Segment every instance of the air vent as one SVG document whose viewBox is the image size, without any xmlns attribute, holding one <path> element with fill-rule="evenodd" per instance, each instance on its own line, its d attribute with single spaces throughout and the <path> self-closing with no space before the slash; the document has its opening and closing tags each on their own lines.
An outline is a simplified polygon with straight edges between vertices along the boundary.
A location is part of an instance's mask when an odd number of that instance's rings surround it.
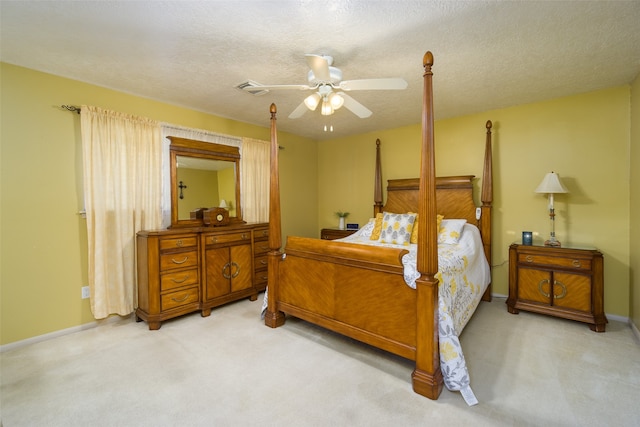
<svg viewBox="0 0 640 427">
<path fill-rule="evenodd" d="M 237 89 L 247 92 L 255 96 L 263 95 L 269 92 L 269 91 L 265 89 L 261 89 L 261 85 L 251 80 L 246 81 L 241 83 L 236 86 Z"/>
</svg>

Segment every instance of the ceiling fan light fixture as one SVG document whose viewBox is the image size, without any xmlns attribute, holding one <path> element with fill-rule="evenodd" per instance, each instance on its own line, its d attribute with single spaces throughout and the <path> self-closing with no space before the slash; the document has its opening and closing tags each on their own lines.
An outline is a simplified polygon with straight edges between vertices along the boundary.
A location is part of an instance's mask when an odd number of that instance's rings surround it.
<svg viewBox="0 0 640 427">
<path fill-rule="evenodd" d="M 329 101 L 333 110 L 336 110 L 340 108 L 344 103 L 344 99 L 339 94 L 335 93 L 331 93 L 329 96 Z"/>
<path fill-rule="evenodd" d="M 315 93 L 305 98 L 304 102 L 308 109 L 314 112 L 320 102 L 320 95 L 317 93 Z"/>
<path fill-rule="evenodd" d="M 333 114 L 334 112 L 334 110 L 329 101 L 325 99 L 324 101 L 323 99 L 321 110 L 321 115 L 327 116 Z"/>
</svg>

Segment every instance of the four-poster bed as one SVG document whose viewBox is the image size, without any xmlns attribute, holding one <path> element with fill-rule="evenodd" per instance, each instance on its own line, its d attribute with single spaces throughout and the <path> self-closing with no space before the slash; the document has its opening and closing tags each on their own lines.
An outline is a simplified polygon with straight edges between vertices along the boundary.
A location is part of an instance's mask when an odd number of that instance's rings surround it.
<svg viewBox="0 0 640 427">
<path fill-rule="evenodd" d="M 284 255 L 281 251 L 281 226 L 276 118 L 276 106 L 271 105 L 271 169 L 268 271 L 268 294 L 264 324 L 273 328 L 284 325 L 286 313 L 390 352 L 415 361 L 412 382 L 414 391 L 431 399 L 437 399 L 443 387 L 443 375 L 440 362 L 439 331 L 439 284 L 440 279 L 438 249 L 439 227 L 436 216 L 467 221 L 476 231 L 480 256 L 486 266 L 486 283 L 471 286 L 478 294 L 474 304 L 481 298 L 490 301 L 491 217 L 492 192 L 491 121 L 487 122 L 487 129 L 481 200 L 483 206 L 476 208 L 473 198 L 472 176 L 435 177 L 434 128 L 432 76 L 433 55 L 429 51 L 423 57 L 424 75 L 421 160 L 420 178 L 389 181 L 386 205 L 382 204 L 379 147 L 377 142 L 377 167 L 374 214 L 414 212 L 417 229 L 417 242 L 412 248 L 417 274 L 412 290 L 404 276 L 403 258 L 410 253 L 407 247 L 392 245 L 385 247 L 349 243 L 348 239 L 333 241 L 288 236 Z M 464 391 L 469 379 L 457 389 Z M 474 306 L 465 310 L 473 314 Z"/>
</svg>

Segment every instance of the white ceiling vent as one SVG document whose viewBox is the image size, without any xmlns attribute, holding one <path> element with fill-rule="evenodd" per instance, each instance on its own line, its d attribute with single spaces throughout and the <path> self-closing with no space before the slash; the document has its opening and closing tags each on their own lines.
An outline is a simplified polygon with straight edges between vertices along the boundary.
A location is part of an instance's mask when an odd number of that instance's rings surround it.
<svg viewBox="0 0 640 427">
<path fill-rule="evenodd" d="M 263 95 L 269 92 L 268 90 L 262 89 L 260 84 L 255 82 L 250 79 L 235 86 L 238 89 L 247 92 L 253 95 L 258 96 Z"/>
</svg>

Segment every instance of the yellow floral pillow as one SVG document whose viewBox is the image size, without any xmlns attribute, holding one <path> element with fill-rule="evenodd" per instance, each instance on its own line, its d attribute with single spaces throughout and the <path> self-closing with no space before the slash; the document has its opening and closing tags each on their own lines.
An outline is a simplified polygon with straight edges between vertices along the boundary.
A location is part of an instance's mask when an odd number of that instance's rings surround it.
<svg viewBox="0 0 640 427">
<path fill-rule="evenodd" d="M 370 240 L 375 240 L 375 241 L 379 240 L 381 231 L 383 217 L 383 213 L 378 213 L 376 215 L 374 227 L 371 235 Z"/>
<path fill-rule="evenodd" d="M 410 243 L 415 244 L 417 244 L 418 240 L 418 217 L 416 214 L 416 218 L 412 232 Z M 437 229 L 439 232 L 441 225 L 441 223 L 444 217 L 445 216 L 437 214 Z"/>
<path fill-rule="evenodd" d="M 464 219 L 454 219 L 450 220 L 442 220 L 441 225 L 438 236 L 438 243 L 457 244 L 461 235 L 463 228 L 467 221 Z"/>
<path fill-rule="evenodd" d="M 409 245 L 412 231 L 416 216 L 416 214 L 399 214 L 384 212 L 384 213 L 380 235 L 380 243 L 390 243 L 400 245 Z"/>
</svg>

